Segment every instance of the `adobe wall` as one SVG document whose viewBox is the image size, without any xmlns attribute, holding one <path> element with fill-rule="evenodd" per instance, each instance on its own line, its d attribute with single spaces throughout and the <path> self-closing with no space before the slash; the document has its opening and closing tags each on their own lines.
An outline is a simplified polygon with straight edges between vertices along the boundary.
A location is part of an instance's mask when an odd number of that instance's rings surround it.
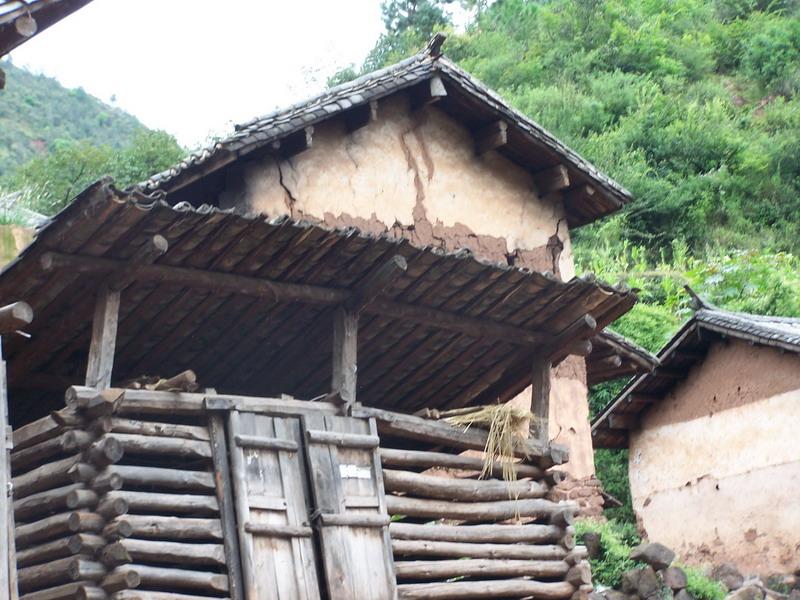
<svg viewBox="0 0 800 600">
<path fill-rule="evenodd" d="M 28 245 L 33 239 L 35 231 L 31 228 L 13 225 L 0 225 L 0 267 L 5 265 L 18 255 L 20 251 Z"/>
<path fill-rule="evenodd" d="M 696 564 L 732 561 L 744 572 L 766 574 L 795 571 L 800 565 L 800 437 L 796 431 L 800 418 L 800 356 L 735 341 L 713 345 L 704 361 L 643 419 L 641 429 L 631 434 L 629 471 L 634 508 L 649 538 L 674 548 L 685 561 Z"/>
<path fill-rule="evenodd" d="M 281 214 L 323 222 L 332 226 L 355 226 L 367 232 L 386 233 L 409 239 L 413 244 L 437 246 L 447 250 L 469 248 L 480 259 L 553 272 L 568 280 L 575 276 L 571 245 L 562 203 L 557 195 L 539 198 L 531 174 L 494 151 L 480 157 L 474 153 L 474 140 L 467 129 L 434 106 L 410 114 L 407 99 L 398 94 L 380 103 L 377 120 L 348 135 L 343 122 L 335 119 L 315 127 L 312 148 L 290 159 L 278 161 L 270 155 L 244 164 L 229 175 L 227 188 L 220 196 L 221 207 L 235 206 L 273 216 Z M 567 469 L 580 478 L 594 473 L 589 426 L 584 360 L 571 356 L 557 372 L 553 384 L 551 430 L 553 438 L 570 446 L 572 458 Z M 531 394 L 528 389 L 518 397 L 529 406 Z"/>
</svg>

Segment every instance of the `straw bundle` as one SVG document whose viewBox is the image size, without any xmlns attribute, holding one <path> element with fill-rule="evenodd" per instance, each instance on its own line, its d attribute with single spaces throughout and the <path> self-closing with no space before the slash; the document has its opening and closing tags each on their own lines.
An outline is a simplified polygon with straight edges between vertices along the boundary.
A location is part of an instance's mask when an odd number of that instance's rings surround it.
<svg viewBox="0 0 800 600">
<path fill-rule="evenodd" d="M 503 479 L 507 481 L 516 481 L 516 475 L 514 449 L 518 442 L 524 438 L 519 431 L 526 431 L 527 427 L 536 417 L 530 412 L 508 404 L 498 404 L 451 411 L 450 416 L 443 416 L 450 424 L 467 428 L 474 426 L 488 430 L 487 441 L 484 450 L 484 467 L 480 476 L 484 478 L 491 475 L 493 463 L 498 462 L 502 465 Z"/>
</svg>

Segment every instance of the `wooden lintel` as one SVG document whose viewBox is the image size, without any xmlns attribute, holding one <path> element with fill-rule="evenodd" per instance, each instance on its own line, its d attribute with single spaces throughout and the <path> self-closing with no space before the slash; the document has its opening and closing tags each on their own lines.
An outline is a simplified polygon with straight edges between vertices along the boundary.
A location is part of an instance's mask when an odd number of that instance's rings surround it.
<svg viewBox="0 0 800 600">
<path fill-rule="evenodd" d="M 344 118 L 347 131 L 353 132 L 377 120 L 378 116 L 378 102 L 374 100 L 364 104 L 353 108 L 349 110 L 344 114 Z"/>
<path fill-rule="evenodd" d="M 347 309 L 357 313 L 361 311 L 369 304 L 377 298 L 400 276 L 407 270 L 407 263 L 404 257 L 400 255 L 395 255 L 388 261 L 380 265 L 368 274 L 355 290 L 350 298 L 345 304 Z"/>
<path fill-rule="evenodd" d="M 344 305 L 352 296 L 352 292 L 346 289 L 282 282 L 267 279 L 203 270 L 154 264 L 141 266 L 136 275 L 138 281 L 148 281 L 205 290 L 215 293 L 231 293 L 270 299 L 275 302 L 288 301 L 302 302 L 319 305 Z M 582 327 L 595 321 L 587 315 L 578 321 L 584 321 L 576 335 L 574 323 L 557 337 L 543 332 L 527 330 L 485 319 L 470 317 L 438 309 L 386 300 L 378 298 L 364 307 L 363 312 L 395 319 L 412 321 L 428 327 L 461 333 L 477 338 L 495 339 L 522 346 L 543 346 L 557 348 L 577 340 L 581 334 L 585 337 Z M 120 269 L 124 262 L 111 259 L 47 252 L 41 259 L 42 268 L 47 271 L 61 268 L 70 269 L 72 273 L 92 273 L 113 272 Z M 562 343 L 566 334 L 579 336 Z"/>
<path fill-rule="evenodd" d="M 441 77 L 435 76 L 430 79 L 419 84 L 410 90 L 410 96 L 411 110 L 414 111 L 421 109 L 425 106 L 436 102 L 447 96 L 447 92 Z"/>
<path fill-rule="evenodd" d="M 636 415 L 611 414 L 608 418 L 608 422 L 610 429 L 632 430 L 638 426 L 638 420 Z"/>
<path fill-rule="evenodd" d="M 280 157 L 285 160 L 311 148 L 313 139 L 314 126 L 308 126 L 304 128 L 272 143 L 272 149 L 275 150 Z"/>
<path fill-rule="evenodd" d="M 0 334 L 12 332 L 23 328 L 32 322 L 33 317 L 33 311 L 30 305 L 24 302 L 16 302 L 0 308 Z"/>
<path fill-rule="evenodd" d="M 556 166 L 540 171 L 533 174 L 535 184 L 538 191 L 542 195 L 564 189 L 570 186 L 570 180 L 568 170 L 566 166 L 561 163 Z"/>
<path fill-rule="evenodd" d="M 332 382 L 331 386 L 332 392 L 338 394 L 344 407 L 352 407 L 356 401 L 357 363 L 357 347 L 358 313 L 339 307 L 334 311 L 333 320 L 333 349 Z"/>
<path fill-rule="evenodd" d="M 549 358 L 542 356 L 535 356 L 532 362 L 532 392 L 531 411 L 534 416 L 534 422 L 535 440 L 541 444 L 547 444 L 549 437 L 549 409 L 551 385 L 551 369 L 552 363 Z"/>
<path fill-rule="evenodd" d="M 503 146 L 507 143 L 507 123 L 501 119 L 483 127 L 474 133 L 476 154 L 480 155 Z"/>
<path fill-rule="evenodd" d="M 86 378 L 85 382 L 86 386 L 98 389 L 104 389 L 110 386 L 113 367 L 119 312 L 120 292 L 105 286 L 98 291 L 92 326 L 92 336 L 88 359 Z"/>
</svg>

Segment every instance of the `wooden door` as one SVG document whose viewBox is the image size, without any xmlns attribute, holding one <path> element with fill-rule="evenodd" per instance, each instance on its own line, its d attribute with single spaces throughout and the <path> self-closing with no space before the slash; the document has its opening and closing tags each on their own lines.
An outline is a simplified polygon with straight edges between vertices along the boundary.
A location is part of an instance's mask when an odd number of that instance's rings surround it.
<svg viewBox="0 0 800 600">
<path fill-rule="evenodd" d="M 330 600 L 347 600 L 359 598 L 369 598 L 373 600 L 389 600 L 397 597 L 391 547 L 378 449 L 379 440 L 374 420 L 313 414 L 303 417 L 307 450 L 307 457 L 314 506 L 313 521 L 318 534 L 327 591 Z"/>
<path fill-rule="evenodd" d="M 229 426 L 229 438 L 238 528 L 240 541 L 245 593 L 248 600 L 312 600 L 320 598 L 320 588 L 309 516 L 309 507 L 300 419 L 290 417 L 276 417 L 231 411 Z"/>
</svg>

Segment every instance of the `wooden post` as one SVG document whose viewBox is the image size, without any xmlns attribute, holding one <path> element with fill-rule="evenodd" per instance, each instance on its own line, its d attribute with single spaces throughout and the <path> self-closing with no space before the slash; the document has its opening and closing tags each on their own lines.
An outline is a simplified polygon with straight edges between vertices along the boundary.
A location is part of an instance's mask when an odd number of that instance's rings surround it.
<svg viewBox="0 0 800 600">
<path fill-rule="evenodd" d="M 550 375 L 551 365 L 550 359 L 542 356 L 536 356 L 533 361 L 532 378 L 532 395 L 531 410 L 535 419 L 534 425 L 536 434 L 535 439 L 544 445 L 548 442 L 549 416 L 549 406 L 551 383 Z"/>
<path fill-rule="evenodd" d="M 352 407 L 356 400 L 357 362 L 357 343 L 358 313 L 339 307 L 334 311 L 333 324 L 333 355 L 332 392 L 338 396 L 345 408 Z"/>
<path fill-rule="evenodd" d="M 96 302 L 92 328 L 92 337 L 89 353 L 85 385 L 97 389 L 104 389 L 110 387 L 116 340 L 120 300 L 120 292 L 105 286 L 99 290 Z"/>
</svg>

